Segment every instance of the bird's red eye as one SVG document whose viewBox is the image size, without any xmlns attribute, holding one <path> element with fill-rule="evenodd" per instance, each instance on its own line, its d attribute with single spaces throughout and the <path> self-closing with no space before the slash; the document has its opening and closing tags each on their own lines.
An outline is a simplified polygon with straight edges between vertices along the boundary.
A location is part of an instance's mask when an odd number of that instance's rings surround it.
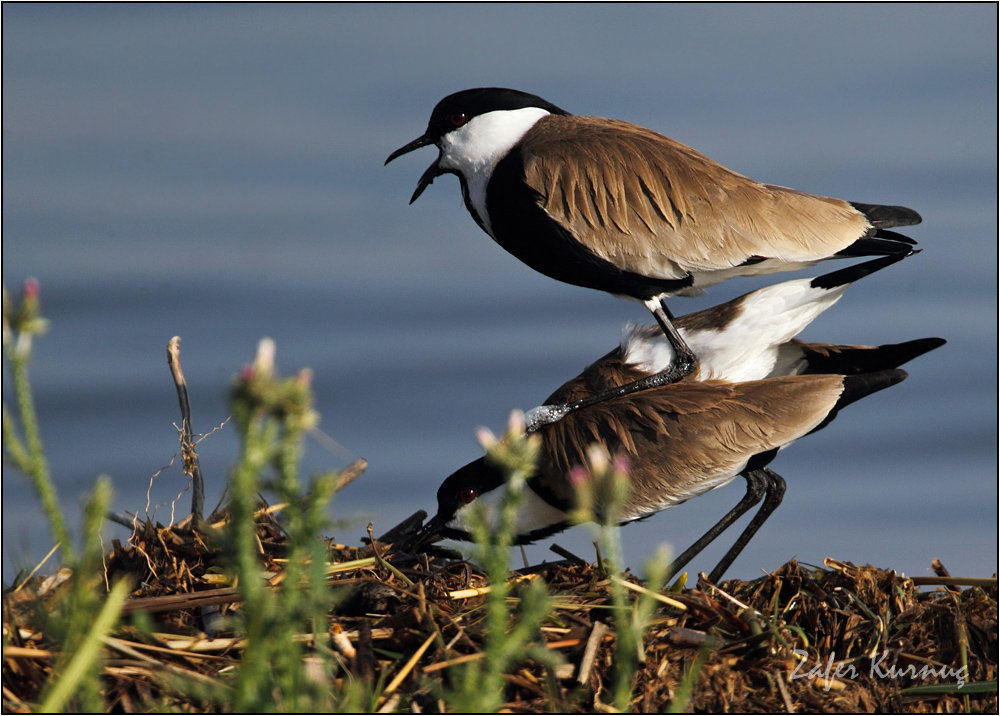
<svg viewBox="0 0 1000 716">
<path fill-rule="evenodd" d="M 467 121 L 467 117 L 465 113 L 460 112 L 456 112 L 451 114 L 449 118 L 451 124 L 455 127 L 460 127 L 464 125 Z"/>
<path fill-rule="evenodd" d="M 468 504 L 472 502 L 477 496 L 477 490 L 470 488 L 461 490 L 458 494 L 458 500 L 464 504 Z"/>
</svg>

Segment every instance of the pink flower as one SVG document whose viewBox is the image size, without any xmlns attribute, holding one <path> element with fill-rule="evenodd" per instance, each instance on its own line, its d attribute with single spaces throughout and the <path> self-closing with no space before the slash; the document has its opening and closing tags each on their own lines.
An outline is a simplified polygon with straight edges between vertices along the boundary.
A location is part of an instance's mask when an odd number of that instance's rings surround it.
<svg viewBox="0 0 1000 716">
<path fill-rule="evenodd" d="M 475 432 L 478 441 L 484 449 L 488 449 L 496 445 L 498 441 L 492 432 L 487 427 L 478 427 Z"/>
<path fill-rule="evenodd" d="M 36 299 L 40 293 L 40 284 L 38 280 L 34 278 L 29 278 L 24 281 L 22 290 L 24 299 Z"/>
<path fill-rule="evenodd" d="M 568 478 L 572 486 L 577 489 L 586 485 L 590 480 L 590 474 L 588 470 L 581 466 L 575 466 L 569 473 Z"/>
</svg>

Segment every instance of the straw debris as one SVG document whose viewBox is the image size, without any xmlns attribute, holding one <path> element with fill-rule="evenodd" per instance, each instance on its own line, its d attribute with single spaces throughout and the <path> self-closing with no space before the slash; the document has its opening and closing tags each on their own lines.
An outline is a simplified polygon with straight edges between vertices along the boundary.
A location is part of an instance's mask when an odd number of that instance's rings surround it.
<svg viewBox="0 0 1000 716">
<path fill-rule="evenodd" d="M 808 567 L 793 561 L 756 580 L 671 588 L 661 595 L 640 646 L 643 657 L 634 679 L 631 708 L 642 713 L 680 707 L 702 712 L 934 712 L 997 711 L 997 589 L 995 577 L 973 588 L 920 591 L 909 578 L 873 567 L 828 560 L 823 567 Z M 435 713 L 449 706 L 440 697 L 454 687 L 455 667 L 484 659 L 484 619 L 490 584 L 476 565 L 444 557 L 404 554 L 379 541 L 352 548 L 329 541 L 326 583 L 339 597 L 322 633 L 304 630 L 286 637 L 299 643 L 326 644 L 340 656 L 341 668 L 334 674 L 317 667 L 315 678 L 328 680 L 332 689 L 349 679 L 377 685 L 374 709 L 403 708 Z M 106 584 L 125 574 L 138 586 L 125 603 L 126 624 L 104 640 L 103 687 L 110 710 L 129 712 L 169 709 L 216 710 L 176 684 L 203 682 L 224 689 L 246 641 L 227 627 L 242 607 L 240 590 L 222 580 L 213 534 L 140 522 L 130 544 L 114 543 L 105 560 Z M 505 672 L 504 710 L 515 713 L 590 712 L 608 708 L 616 629 L 611 602 L 611 579 L 597 565 L 566 559 L 511 573 L 509 602 L 514 607 L 529 581 L 546 583 L 551 607 L 535 638 L 562 661 L 554 667 L 526 659 Z M 4 596 L 3 708 L 5 712 L 33 712 L 58 654 L 55 642 L 40 626 L 39 614 L 54 606 L 61 589 L 37 575 Z M 292 589 L 285 575 L 285 535 L 271 510 L 259 509 L 255 520 L 260 576 L 267 589 Z M 646 590 L 628 571 L 623 576 L 634 596 Z"/>
</svg>

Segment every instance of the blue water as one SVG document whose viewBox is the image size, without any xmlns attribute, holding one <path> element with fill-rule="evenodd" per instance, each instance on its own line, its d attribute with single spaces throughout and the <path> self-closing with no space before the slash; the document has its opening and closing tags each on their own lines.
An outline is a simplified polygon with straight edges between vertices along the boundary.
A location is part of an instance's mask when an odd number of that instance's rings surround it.
<svg viewBox="0 0 1000 716">
<path fill-rule="evenodd" d="M 624 322 L 648 320 L 643 307 L 540 277 L 492 243 L 466 214 L 455 179 L 442 177 L 411 207 L 406 201 L 435 152 L 427 148 L 382 168 L 388 153 L 422 133 L 433 105 L 447 93 L 471 86 L 503 85 L 532 91 L 575 113 L 617 117 L 655 128 L 756 179 L 851 200 L 902 204 L 920 210 L 925 223 L 909 232 L 924 252 L 859 284 L 803 334 L 809 340 L 874 344 L 942 335 L 949 345 L 908 365 L 909 380 L 847 409 L 832 426 L 784 451 L 772 466 L 789 481 L 785 501 L 729 572 L 750 578 L 793 557 L 815 564 L 827 556 L 922 575 L 937 556 L 955 574 L 984 576 L 997 570 L 997 6 L 354 6 L 3 5 L 3 282 L 15 294 L 24 277 L 38 277 L 51 332 L 37 341 L 32 372 L 44 438 L 63 505 L 76 525 L 82 498 L 100 473 L 113 478 L 118 511 L 145 511 L 150 480 L 177 452 L 178 409 L 164 354 L 168 339 L 180 334 L 196 429 L 204 434 L 225 421 L 228 383 L 265 335 L 275 339 L 282 371 L 311 366 L 323 428 L 345 451 L 309 444 L 307 470 L 340 467 L 356 456 L 370 460 L 369 471 L 335 500 L 336 537 L 356 544 L 370 519 L 383 530 L 421 507 L 433 513 L 437 483 L 481 452 L 472 435 L 479 424 L 501 431 L 510 408 L 530 408 L 616 343 Z M 682 549 L 743 495 L 738 482 L 622 531 L 628 562 L 637 567 L 664 540 Z M 52 540 L 22 476 L 3 466 L 3 580 L 45 555 Z M 220 498 L 237 446 L 228 425 L 198 446 L 212 506 Z M 672 303 L 677 313 L 707 307 L 776 279 L 730 281 L 700 298 Z M 185 485 L 176 463 L 153 480 L 152 505 L 171 502 Z M 590 535 L 581 527 L 531 549 L 530 559 L 543 559 L 552 540 L 590 559 Z M 691 566 L 709 570 L 736 531 Z M 155 516 L 169 521 L 168 503 Z"/>
</svg>

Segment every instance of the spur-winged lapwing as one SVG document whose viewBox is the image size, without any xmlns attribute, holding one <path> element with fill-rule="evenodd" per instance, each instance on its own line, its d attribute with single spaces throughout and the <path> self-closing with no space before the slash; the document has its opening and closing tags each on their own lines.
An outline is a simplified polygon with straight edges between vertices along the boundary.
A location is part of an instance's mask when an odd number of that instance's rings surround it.
<svg viewBox="0 0 1000 716">
<path fill-rule="evenodd" d="M 420 177 L 411 204 L 439 174 L 458 175 L 465 203 L 477 224 L 505 249 L 539 272 L 564 282 L 641 300 L 653 313 L 677 355 L 667 372 L 646 384 L 676 380 L 694 369 L 697 358 L 675 331 L 664 298 L 689 293 L 731 277 L 795 270 L 832 257 L 909 254 L 915 241 L 888 229 L 920 223 L 917 212 L 903 207 L 853 203 L 756 182 L 726 168 L 686 146 L 653 131 L 619 120 L 573 115 L 535 95 L 506 88 L 478 88 L 451 94 L 436 104 L 425 134 L 392 153 L 386 162 L 424 146 L 437 145 L 440 155 Z"/>
<path fill-rule="evenodd" d="M 896 367 L 945 343 L 937 337 L 878 347 L 802 343 L 791 337 L 838 299 L 850 283 L 885 264 L 877 260 L 814 279 L 791 281 L 750 293 L 721 306 L 679 318 L 676 324 L 686 339 L 702 351 L 699 371 L 712 376 L 707 382 L 692 379 L 590 404 L 538 429 L 543 444 L 537 473 L 529 479 L 517 527 L 517 540 L 525 544 L 569 527 L 574 491 L 569 475 L 574 466 L 585 464 L 588 446 L 595 442 L 610 455 L 623 454 L 630 460 L 630 495 L 622 514 L 624 522 L 640 519 L 721 486 L 741 475 L 747 480 L 747 491 L 740 503 L 673 562 L 671 576 L 766 495 L 765 504 L 709 576 L 716 582 L 780 502 L 785 488 L 783 479 L 766 467 L 779 449 L 829 423 L 841 407 L 902 380 L 907 374 Z M 652 326 L 628 330 L 621 345 L 556 391 L 545 403 L 564 405 L 636 380 L 658 370 L 669 346 Z M 438 490 L 439 513 L 418 533 L 415 543 L 442 537 L 469 540 L 468 505 L 480 498 L 493 510 L 502 499 L 505 487 L 502 471 L 482 457 L 451 475 Z M 731 339 L 752 334 L 756 341 L 737 349 Z M 746 382 L 722 382 L 719 378 Z"/>
</svg>

